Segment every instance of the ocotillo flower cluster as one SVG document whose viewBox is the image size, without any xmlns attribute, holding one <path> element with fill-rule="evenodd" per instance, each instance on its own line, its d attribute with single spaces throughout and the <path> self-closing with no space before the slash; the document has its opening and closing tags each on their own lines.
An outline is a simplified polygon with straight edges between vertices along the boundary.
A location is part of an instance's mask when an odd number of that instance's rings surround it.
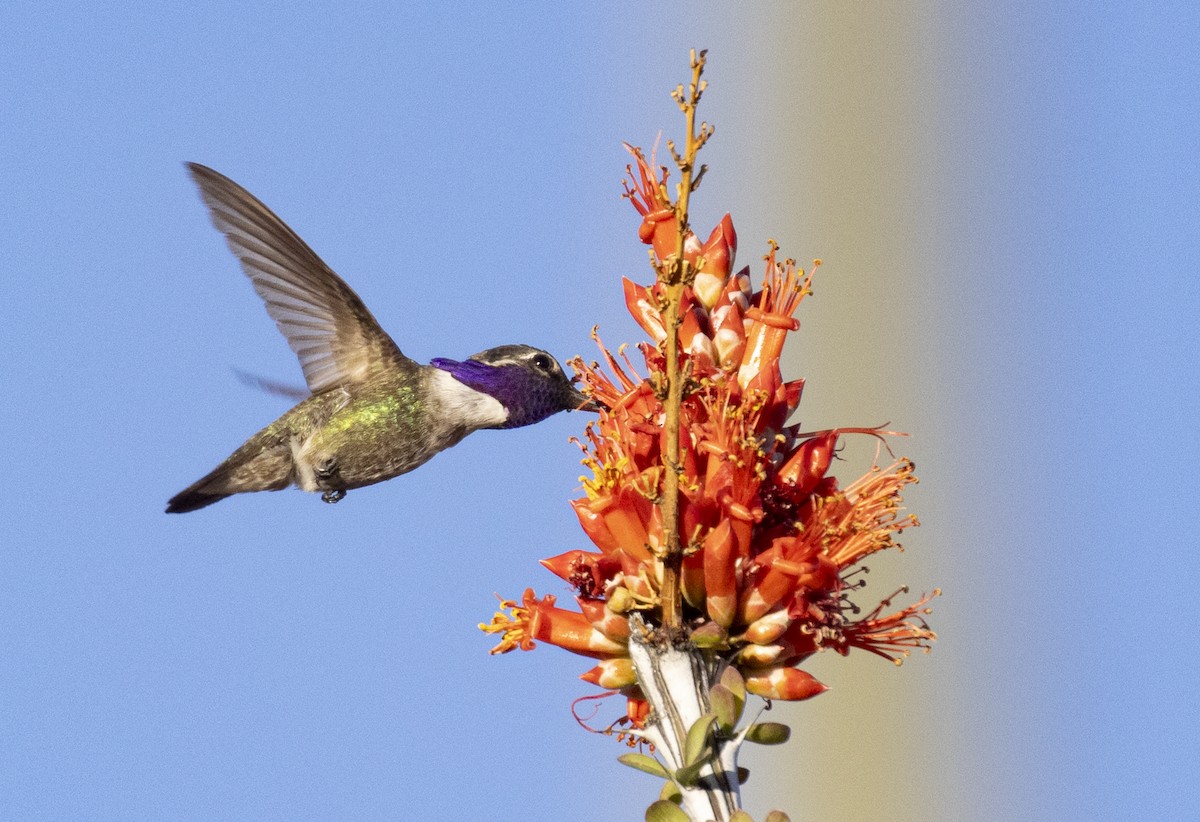
<svg viewBox="0 0 1200 822">
<path fill-rule="evenodd" d="M 888 547 L 917 520 L 901 510 L 901 490 L 915 480 L 912 463 L 901 459 L 844 485 L 829 472 L 840 437 L 850 433 L 886 435 L 877 429 L 845 428 L 805 433 L 786 423 L 800 402 L 804 380 L 783 381 L 779 361 L 786 338 L 800 327 L 794 313 L 810 290 L 813 275 L 778 257 L 771 242 L 759 291 L 752 291 L 749 267 L 734 272 L 737 240 L 731 217 L 727 214 L 704 242 L 687 234 L 683 253 L 695 276 L 683 297 L 678 331 L 686 384 L 681 412 L 679 540 L 684 549 L 680 578 L 685 626 L 694 644 L 738 669 L 749 692 L 772 699 L 801 700 L 826 689 L 798 665 L 823 648 L 845 654 L 855 646 L 897 661 L 935 638 L 922 618 L 934 593 L 891 613 L 889 599 L 864 615 L 850 600 L 862 559 Z M 661 502 L 664 476 L 664 339 L 661 285 L 644 286 L 624 280 L 626 306 L 653 342 L 639 345 L 646 376 L 622 353 L 615 355 L 601 345 L 601 362 L 573 361 L 586 391 L 605 408 L 580 441 L 589 475 L 582 478 L 584 495 L 571 503 L 595 550 L 572 550 L 542 562 L 572 587 L 579 610 L 559 607 L 556 597 L 526 590 L 520 602 L 506 601 L 485 630 L 503 635 L 493 653 L 530 648 L 542 640 L 598 661 L 581 678 L 629 697 L 628 718 L 637 726 L 646 710 L 628 652 L 631 613 L 638 612 L 651 627 L 661 615 L 664 537 Z M 661 261 L 676 253 L 679 222 L 666 193 L 666 170 L 658 177 L 639 149 L 631 149 L 636 159 L 625 192 L 641 216 L 638 234 Z"/>
</svg>

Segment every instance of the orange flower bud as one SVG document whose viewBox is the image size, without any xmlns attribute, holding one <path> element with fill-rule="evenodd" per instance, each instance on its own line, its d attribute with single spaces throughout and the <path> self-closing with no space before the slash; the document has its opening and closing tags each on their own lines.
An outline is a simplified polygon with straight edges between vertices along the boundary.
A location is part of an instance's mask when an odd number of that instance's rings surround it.
<svg viewBox="0 0 1200 822">
<path fill-rule="evenodd" d="M 662 319 L 649 288 L 635 283 L 627 278 L 623 278 L 625 302 L 630 313 L 646 333 L 657 343 L 661 343 L 666 337 Z"/>
<path fill-rule="evenodd" d="M 743 315 L 750 306 L 750 300 L 753 295 L 748 267 L 743 267 L 740 271 L 728 280 L 725 291 L 719 305 L 728 304 L 737 305 Z"/>
<path fill-rule="evenodd" d="M 741 309 L 738 304 L 732 303 L 716 309 L 711 317 L 714 328 L 713 344 L 717 351 L 717 358 L 722 367 L 726 367 L 740 364 L 744 353 L 746 338 Z"/>
<path fill-rule="evenodd" d="M 603 660 L 593 668 L 581 675 L 580 679 L 606 689 L 617 690 L 635 685 L 637 680 L 632 661 L 627 657 L 619 657 L 611 659 Z"/>
<path fill-rule="evenodd" d="M 705 585 L 705 557 L 704 552 L 698 551 L 683 557 L 681 567 L 681 593 L 684 601 L 697 610 L 704 610 L 706 594 Z"/>
<path fill-rule="evenodd" d="M 732 219 L 730 214 L 726 213 L 704 244 L 701 251 L 704 261 L 701 271 L 710 273 L 719 278 L 723 285 L 733 267 L 737 241 Z M 710 307 L 717 301 L 715 297 L 712 302 L 705 304 Z"/>
<path fill-rule="evenodd" d="M 793 413 L 799 405 L 805 383 L 803 377 L 783 384 L 786 401 L 787 410 L 785 418 Z"/>
<path fill-rule="evenodd" d="M 692 286 L 694 292 L 700 304 L 707 309 L 712 309 L 719 300 L 724 290 L 725 282 L 724 278 L 717 273 L 701 270 L 696 273 Z"/>
<path fill-rule="evenodd" d="M 616 613 L 608 607 L 606 602 L 602 600 L 577 598 L 581 611 L 593 626 L 597 630 L 613 641 L 623 643 L 627 642 L 630 634 L 628 619 L 625 615 Z"/>
<path fill-rule="evenodd" d="M 717 355 L 712 340 L 708 335 L 707 322 L 702 322 L 703 316 L 699 307 L 695 306 L 683 315 L 683 321 L 679 333 L 680 346 L 693 359 L 693 373 L 702 374 L 714 370 Z"/>
<path fill-rule="evenodd" d="M 649 524 L 655 516 L 656 506 L 633 486 L 624 485 L 618 489 L 615 499 L 609 497 L 610 503 L 599 513 L 617 546 L 629 554 L 643 560 L 649 560 L 651 555 L 646 546 L 655 543 L 658 539 L 652 539 L 649 530 Z"/>
<path fill-rule="evenodd" d="M 806 671 L 782 665 L 762 671 L 742 672 L 745 678 L 746 690 L 763 698 L 795 701 L 809 699 L 829 689 Z"/>
<path fill-rule="evenodd" d="M 788 628 L 790 620 L 786 610 L 777 610 L 754 621 L 749 625 L 743 635 L 747 641 L 757 644 L 769 644 L 774 642 L 782 636 Z"/>
<path fill-rule="evenodd" d="M 598 509 L 602 509 L 606 505 L 607 501 L 585 499 L 572 500 L 570 504 L 574 510 L 585 533 L 592 542 L 605 553 L 609 553 L 621 548 L 620 544 L 612 534 Z"/>
<path fill-rule="evenodd" d="M 649 717 L 651 708 L 648 702 L 644 699 L 631 697 L 627 701 L 626 715 L 631 725 L 636 728 L 644 728 Z"/>
<path fill-rule="evenodd" d="M 837 429 L 831 429 L 804 441 L 797 447 L 776 474 L 776 484 L 787 491 L 790 497 L 797 500 L 811 493 L 825 476 L 832 462 L 839 434 Z"/>
<path fill-rule="evenodd" d="M 774 665 L 784 656 L 785 650 L 784 646 L 777 644 L 764 645 L 750 644 L 740 649 L 736 658 L 736 663 L 740 669 L 749 668 L 762 668 Z"/>
</svg>

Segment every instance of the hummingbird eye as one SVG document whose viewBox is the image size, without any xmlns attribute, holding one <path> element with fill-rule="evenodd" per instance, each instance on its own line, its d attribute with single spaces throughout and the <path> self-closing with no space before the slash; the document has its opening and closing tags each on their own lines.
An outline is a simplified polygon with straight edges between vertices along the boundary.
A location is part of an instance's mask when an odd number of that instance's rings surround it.
<svg viewBox="0 0 1200 822">
<path fill-rule="evenodd" d="M 539 370 L 548 372 L 552 370 L 552 359 L 547 355 L 538 353 L 532 359 L 533 365 Z"/>
</svg>

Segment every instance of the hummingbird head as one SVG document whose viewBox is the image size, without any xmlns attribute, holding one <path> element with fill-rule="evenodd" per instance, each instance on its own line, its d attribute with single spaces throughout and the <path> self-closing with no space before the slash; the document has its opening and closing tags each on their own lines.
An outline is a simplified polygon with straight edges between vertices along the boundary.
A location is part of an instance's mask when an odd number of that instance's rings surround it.
<svg viewBox="0 0 1200 822">
<path fill-rule="evenodd" d="M 563 410 L 600 410 L 596 403 L 574 387 L 555 358 L 543 350 L 525 345 L 506 345 L 485 350 L 471 356 L 465 362 L 435 357 L 430 365 L 447 372 L 469 387 L 493 397 L 503 405 L 508 413 L 507 420 L 495 428 L 513 428 L 533 424 Z"/>
</svg>

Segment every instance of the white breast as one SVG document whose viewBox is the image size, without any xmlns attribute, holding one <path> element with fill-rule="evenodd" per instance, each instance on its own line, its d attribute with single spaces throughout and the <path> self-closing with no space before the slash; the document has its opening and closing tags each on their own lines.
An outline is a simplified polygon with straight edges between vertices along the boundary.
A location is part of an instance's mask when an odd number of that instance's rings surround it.
<svg viewBox="0 0 1200 822">
<path fill-rule="evenodd" d="M 449 372 L 437 369 L 431 378 L 431 392 L 445 407 L 447 415 L 475 428 L 493 427 L 505 423 L 508 418 L 508 411 L 498 400 L 487 394 L 469 387 L 455 379 Z"/>
</svg>

